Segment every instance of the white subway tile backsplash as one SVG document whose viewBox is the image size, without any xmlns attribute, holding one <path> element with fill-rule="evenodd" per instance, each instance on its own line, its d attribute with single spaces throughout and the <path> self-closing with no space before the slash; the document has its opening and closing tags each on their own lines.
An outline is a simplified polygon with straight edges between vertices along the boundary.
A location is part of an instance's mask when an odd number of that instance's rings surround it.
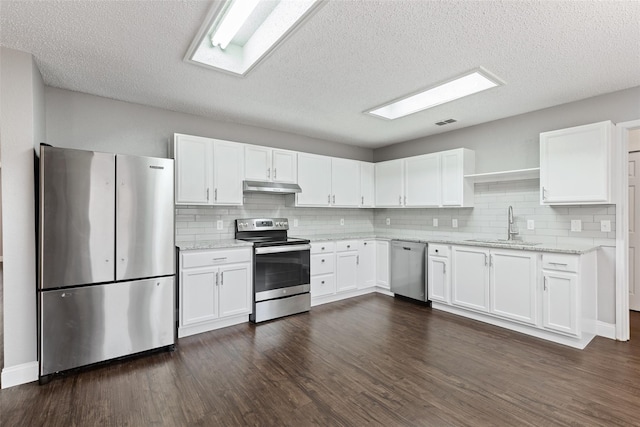
<svg viewBox="0 0 640 427">
<path fill-rule="evenodd" d="M 415 209 L 411 208 L 401 209 L 298 208 L 286 206 L 285 195 L 248 194 L 244 196 L 245 204 L 241 206 L 205 207 L 201 206 L 180 207 L 176 209 L 176 242 L 228 239 L 234 237 L 235 219 L 251 217 L 287 217 L 291 223 L 289 234 L 293 236 L 310 236 L 327 234 L 388 233 L 409 237 L 469 239 L 474 238 L 506 238 L 507 228 L 507 208 L 511 205 L 514 211 L 515 224 L 520 236 L 528 240 L 549 243 L 588 243 L 615 246 L 615 206 L 573 206 L 561 207 L 539 206 L 539 180 L 525 180 L 512 182 L 475 184 L 475 208 Z M 584 231 L 578 233 L 569 231 L 571 219 L 581 219 Z M 611 220 L 611 232 L 600 232 L 600 220 Z M 526 230 L 526 222 L 529 218 L 535 221 L 535 230 Z M 216 230 L 216 220 L 223 220 L 224 230 Z M 458 228 L 452 228 L 452 218 L 458 219 Z M 438 227 L 433 226 L 433 218 L 438 218 Z M 391 218 L 391 225 L 387 226 L 385 222 L 386 218 Z M 298 219 L 298 227 L 292 227 L 294 219 Z M 345 221 L 344 227 L 338 224 L 343 217 Z"/>
</svg>

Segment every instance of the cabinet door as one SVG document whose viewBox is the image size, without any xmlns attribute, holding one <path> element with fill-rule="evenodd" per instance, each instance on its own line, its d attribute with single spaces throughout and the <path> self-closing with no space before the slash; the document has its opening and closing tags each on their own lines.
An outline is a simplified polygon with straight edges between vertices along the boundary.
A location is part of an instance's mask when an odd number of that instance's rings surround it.
<svg viewBox="0 0 640 427">
<path fill-rule="evenodd" d="M 360 192 L 361 190 L 360 206 L 365 207 L 373 207 L 375 194 L 374 189 L 374 164 L 366 162 L 360 162 Z"/>
<path fill-rule="evenodd" d="M 181 293 L 180 304 L 181 308 L 180 313 L 181 325 L 185 326 L 218 318 L 218 299 L 217 291 L 218 269 L 204 268 L 182 271 L 180 285 Z"/>
<path fill-rule="evenodd" d="M 292 151 L 282 150 L 273 150 L 272 155 L 272 165 L 273 171 L 272 180 L 276 182 L 295 183 L 297 182 L 297 153 Z"/>
<path fill-rule="evenodd" d="M 451 150 L 441 153 L 441 159 L 442 171 L 441 175 L 442 183 L 442 206 L 463 206 L 463 176 L 464 172 L 463 167 L 463 150 Z"/>
<path fill-rule="evenodd" d="M 336 272 L 337 277 L 336 284 L 336 291 L 338 292 L 350 290 L 357 288 L 357 273 L 358 267 L 357 263 L 358 253 L 357 251 L 350 251 L 348 252 L 341 252 L 336 254 L 336 265 L 337 263 Z"/>
<path fill-rule="evenodd" d="M 331 158 L 329 157 L 302 153 L 298 153 L 298 184 L 301 188 L 303 192 L 296 194 L 297 206 L 326 206 L 330 205 L 331 189 Z"/>
<path fill-rule="evenodd" d="M 271 180 L 271 158 L 272 150 L 267 147 L 249 145 L 245 145 L 245 180 L 267 181 Z"/>
<path fill-rule="evenodd" d="M 504 317 L 533 325 L 537 324 L 537 301 L 536 297 L 537 257 L 535 253 L 520 251 L 502 251 L 492 250 L 490 254 L 490 262 L 491 272 L 490 289 L 491 301 L 490 308 L 492 313 Z"/>
<path fill-rule="evenodd" d="M 176 204 L 181 204 L 204 205 L 211 204 L 213 200 L 213 176 L 212 172 L 213 158 L 213 140 L 206 138 L 176 134 L 174 138 L 175 176 L 175 193 Z"/>
<path fill-rule="evenodd" d="M 387 289 L 390 289 L 389 269 L 389 241 L 376 241 L 376 286 Z"/>
<path fill-rule="evenodd" d="M 242 205 L 243 201 L 243 192 L 242 183 L 244 176 L 244 148 L 242 144 L 224 141 L 216 140 L 214 148 L 214 191 L 213 200 L 214 204 L 233 205 Z"/>
<path fill-rule="evenodd" d="M 351 207 L 357 207 L 360 203 L 360 179 L 359 162 L 354 160 L 333 158 L 331 161 L 332 205 L 336 206 Z"/>
<path fill-rule="evenodd" d="M 399 207 L 403 206 L 403 197 L 404 193 L 403 182 L 404 160 L 394 160 L 377 163 L 375 165 L 375 203 L 376 207 Z"/>
<path fill-rule="evenodd" d="M 447 258 L 434 256 L 428 256 L 427 276 L 428 288 L 428 300 L 446 303 L 448 304 L 450 299 L 449 294 L 449 277 L 448 273 L 449 262 Z"/>
<path fill-rule="evenodd" d="M 405 189 L 406 201 L 405 206 L 415 206 L 434 207 L 440 205 L 440 153 L 425 155 L 412 157 L 405 159 Z"/>
<path fill-rule="evenodd" d="M 359 241 L 358 257 L 359 255 L 358 270 L 358 288 L 361 289 L 373 287 L 376 285 L 376 254 L 375 241 L 372 240 Z"/>
<path fill-rule="evenodd" d="M 543 326 L 548 329 L 572 335 L 579 335 L 579 309 L 577 291 L 577 276 L 571 273 L 543 271 Z"/>
<path fill-rule="evenodd" d="M 541 204 L 584 203 L 610 203 L 610 153 L 611 135 L 613 126 L 610 121 L 544 133 L 540 133 L 540 166 Z"/>
<path fill-rule="evenodd" d="M 251 311 L 251 264 L 238 264 L 220 267 L 219 295 L 220 301 L 220 317 L 244 314 L 249 314 Z"/>
<path fill-rule="evenodd" d="M 485 312 L 489 311 L 489 251 L 484 249 L 475 249 L 464 247 L 452 247 L 452 262 L 453 266 L 452 279 L 452 293 L 451 300 L 452 304 Z"/>
</svg>

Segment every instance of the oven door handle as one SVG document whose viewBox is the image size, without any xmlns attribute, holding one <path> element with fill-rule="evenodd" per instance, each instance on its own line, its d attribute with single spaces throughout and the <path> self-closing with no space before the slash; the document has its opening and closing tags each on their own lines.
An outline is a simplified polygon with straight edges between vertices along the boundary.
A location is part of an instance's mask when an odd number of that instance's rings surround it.
<svg viewBox="0 0 640 427">
<path fill-rule="evenodd" d="M 255 255 L 265 254 L 269 254 L 290 252 L 310 250 L 311 246 L 310 244 L 305 244 L 301 245 L 291 245 L 268 247 L 261 247 L 255 249 Z"/>
</svg>

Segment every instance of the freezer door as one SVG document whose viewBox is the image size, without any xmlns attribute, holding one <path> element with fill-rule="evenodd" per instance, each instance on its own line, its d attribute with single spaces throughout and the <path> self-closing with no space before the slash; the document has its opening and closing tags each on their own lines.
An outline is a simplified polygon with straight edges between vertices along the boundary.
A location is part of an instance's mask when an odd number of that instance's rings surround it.
<svg viewBox="0 0 640 427">
<path fill-rule="evenodd" d="M 116 177 L 117 181 L 116 200 L 116 281 L 175 274 L 174 214 L 174 165 L 172 159 L 166 159 L 120 155 L 116 156 Z"/>
<path fill-rule="evenodd" d="M 173 276 L 161 278 L 40 292 L 40 376 L 169 345 L 175 344 L 174 300 L 175 296 Z"/>
<path fill-rule="evenodd" d="M 41 146 L 40 154 L 39 271 L 39 287 L 45 289 L 83 284 L 106 282 L 114 280 L 115 228 L 115 155 L 104 153 Z"/>
</svg>

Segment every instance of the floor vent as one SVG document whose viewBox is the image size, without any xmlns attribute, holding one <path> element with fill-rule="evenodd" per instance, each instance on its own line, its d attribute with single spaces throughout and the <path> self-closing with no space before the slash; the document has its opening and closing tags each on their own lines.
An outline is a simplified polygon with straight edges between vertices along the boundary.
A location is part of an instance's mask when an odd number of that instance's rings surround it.
<svg viewBox="0 0 640 427">
<path fill-rule="evenodd" d="M 457 120 L 453 119 L 448 119 L 438 122 L 434 123 L 439 126 L 443 126 L 449 124 L 457 122 Z"/>
</svg>

